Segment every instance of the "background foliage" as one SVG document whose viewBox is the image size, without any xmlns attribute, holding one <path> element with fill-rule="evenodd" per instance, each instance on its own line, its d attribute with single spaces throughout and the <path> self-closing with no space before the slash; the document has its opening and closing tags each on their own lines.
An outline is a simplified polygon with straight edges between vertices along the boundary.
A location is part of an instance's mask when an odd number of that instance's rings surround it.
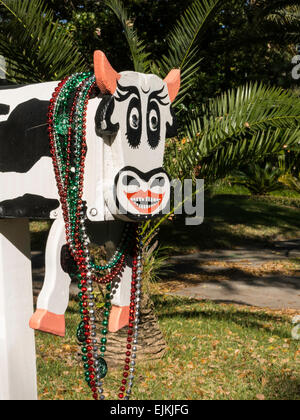
<svg viewBox="0 0 300 420">
<path fill-rule="evenodd" d="M 253 161 L 276 160 L 285 161 L 286 171 L 295 176 L 299 153 L 300 132 L 299 128 L 300 110 L 295 82 L 291 76 L 291 59 L 296 53 L 300 24 L 299 1 L 235 0 L 150 0 L 104 0 L 100 1 L 82 0 L 68 0 L 63 2 L 56 0 L 0 0 L 0 54 L 5 56 L 7 63 L 7 78 L 9 82 L 28 83 L 59 79 L 73 72 L 92 69 L 92 56 L 95 49 L 103 49 L 116 70 L 130 69 L 146 73 L 151 72 L 163 77 L 173 68 L 181 68 L 182 84 L 180 93 L 174 104 L 179 122 L 180 131 L 178 137 L 168 140 L 165 167 L 173 178 L 187 178 L 204 177 L 207 184 L 228 175 L 234 169 Z"/>
</svg>

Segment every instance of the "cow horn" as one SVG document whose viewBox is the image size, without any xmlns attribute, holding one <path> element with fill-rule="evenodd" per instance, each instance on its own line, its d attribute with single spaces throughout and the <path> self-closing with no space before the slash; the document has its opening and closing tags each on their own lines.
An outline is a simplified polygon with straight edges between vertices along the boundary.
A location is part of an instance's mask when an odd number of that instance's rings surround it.
<svg viewBox="0 0 300 420">
<path fill-rule="evenodd" d="M 169 72 L 169 73 L 164 80 L 168 87 L 169 95 L 171 102 L 172 103 L 175 99 L 180 89 L 181 78 L 181 74 L 180 69 L 174 69 Z"/>
<path fill-rule="evenodd" d="M 109 94 L 113 95 L 115 93 L 117 86 L 117 81 L 120 79 L 121 75 L 113 69 L 104 53 L 100 50 L 94 51 L 94 70 L 97 84 L 102 94 Z"/>
</svg>

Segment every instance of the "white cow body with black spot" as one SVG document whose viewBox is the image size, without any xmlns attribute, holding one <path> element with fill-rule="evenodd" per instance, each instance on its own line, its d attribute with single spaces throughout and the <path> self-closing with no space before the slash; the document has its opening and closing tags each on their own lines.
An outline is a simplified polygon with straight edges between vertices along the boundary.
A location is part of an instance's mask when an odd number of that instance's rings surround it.
<svg viewBox="0 0 300 420">
<path fill-rule="evenodd" d="M 170 135 L 174 122 L 171 107 L 175 92 L 179 90 L 178 80 L 174 82 L 174 74 L 163 81 L 156 76 L 132 72 L 114 73 L 103 54 L 99 52 L 98 58 L 95 62 L 96 81 L 100 89 L 99 95 L 89 101 L 87 111 L 87 151 L 85 167 L 83 198 L 87 205 L 87 216 L 104 242 L 110 237 L 116 243 L 120 239 L 122 221 L 142 221 L 159 214 L 168 205 L 170 190 L 169 178 L 162 168 L 166 135 Z M 47 147 L 47 119 L 45 111 L 58 81 L 0 90 L 0 261 L 1 262 L 1 240 L 4 245 L 6 238 L 1 229 L 9 219 L 9 229 L 14 232 L 14 220 L 45 219 L 55 219 L 47 241 L 44 285 L 37 302 L 37 310 L 30 322 L 31 327 L 60 335 L 65 334 L 64 314 L 68 304 L 70 277 L 61 267 L 61 249 L 66 242 L 64 226 L 50 153 Z M 109 327 L 112 332 L 126 325 L 129 313 L 131 270 L 129 262 L 122 277 L 121 285 L 113 300 Z M 17 272 L 12 271 L 16 278 L 16 286 L 22 277 L 22 268 Z M 21 262 L 24 257 L 22 248 L 16 254 Z M 6 277 L 0 275 L 0 293 Z M 29 259 L 27 254 L 24 263 Z"/>
</svg>

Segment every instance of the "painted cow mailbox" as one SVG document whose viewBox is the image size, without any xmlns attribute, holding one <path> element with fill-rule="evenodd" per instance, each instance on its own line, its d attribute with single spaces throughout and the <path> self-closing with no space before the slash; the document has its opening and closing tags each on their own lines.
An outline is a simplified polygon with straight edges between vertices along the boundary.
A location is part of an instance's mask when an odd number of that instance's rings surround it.
<svg viewBox="0 0 300 420">
<path fill-rule="evenodd" d="M 80 290 L 80 304 L 81 322 L 76 336 L 82 344 L 84 358 L 89 366 L 86 377 L 96 399 L 103 398 L 102 381 L 107 369 L 104 357 L 107 330 L 114 332 L 129 324 L 129 342 L 137 343 L 141 271 L 141 250 L 142 238 L 136 222 L 143 221 L 160 214 L 168 204 L 170 196 L 170 180 L 162 166 L 166 138 L 175 135 L 175 122 L 171 106 L 180 88 L 180 70 L 172 70 L 164 81 L 157 76 L 130 72 L 117 73 L 100 50 L 94 56 L 95 74 L 87 73 L 76 74 L 61 81 L 0 90 L 0 261 L 2 268 L 0 279 L 0 294 L 14 299 L 16 311 L 23 323 L 29 313 L 31 328 L 63 336 L 65 332 L 64 314 L 68 304 L 70 279 L 70 270 L 67 261 L 75 261 Z M 31 279 L 28 239 L 28 219 L 47 219 L 54 219 L 47 242 L 44 286 L 38 299 L 36 312 L 30 317 L 31 301 L 29 283 Z M 89 251 L 89 233 L 95 231 L 99 237 L 106 236 L 119 243 L 109 262 L 101 267 L 94 264 Z M 106 283 L 109 296 L 104 317 L 103 337 L 98 341 L 94 331 L 95 327 L 93 283 Z M 9 343 L 20 331 L 20 325 L 1 344 L 4 352 L 13 356 Z M 0 311 L 1 327 L 5 332 L 9 317 L 4 307 Z M 22 334 L 21 340 L 30 349 L 33 339 L 29 330 Z M 131 391 L 123 386 L 120 398 L 128 398 Z M 10 369 L 6 367 L 6 383 L 13 377 Z M 11 277 L 10 292 L 7 287 L 7 276 Z M 21 290 L 25 281 L 28 294 Z M 132 378 L 134 369 L 128 364 Z M 134 359 L 135 350 L 128 351 Z M 122 382 L 127 381 L 126 370 Z"/>
</svg>

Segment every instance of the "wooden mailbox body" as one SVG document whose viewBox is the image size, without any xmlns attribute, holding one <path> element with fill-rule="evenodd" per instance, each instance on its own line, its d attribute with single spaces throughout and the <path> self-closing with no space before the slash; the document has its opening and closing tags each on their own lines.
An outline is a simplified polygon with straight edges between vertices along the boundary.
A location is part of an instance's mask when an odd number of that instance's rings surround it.
<svg viewBox="0 0 300 420">
<path fill-rule="evenodd" d="M 37 395 L 36 384 L 34 333 L 29 324 L 34 328 L 64 336 L 64 314 L 68 304 L 70 279 L 61 266 L 61 249 L 65 242 L 65 231 L 49 148 L 47 129 L 47 110 L 51 96 L 58 82 L 51 82 L 26 86 L 0 89 L 0 342 L 0 399 L 35 399 Z M 116 242 L 120 233 L 121 221 L 141 221 L 159 214 L 168 204 L 170 191 L 169 178 L 162 168 L 165 142 L 165 138 L 171 134 L 174 127 L 174 117 L 170 106 L 179 88 L 178 82 L 179 74 L 172 73 L 163 81 L 156 76 L 130 72 L 117 73 L 116 83 L 112 82 L 112 71 L 103 53 L 95 54 L 96 78 L 100 94 L 89 101 L 87 112 L 87 150 L 85 170 L 83 199 L 87 204 L 87 217 L 94 225 L 99 237 L 107 233 Z M 37 312 L 33 315 L 29 227 L 29 219 L 54 219 L 47 242 L 44 285 L 37 302 Z M 127 266 L 123 275 L 121 285 L 112 302 L 115 312 L 114 319 L 110 320 L 110 330 L 115 331 L 124 325 L 124 309 L 128 308 L 130 296 L 131 266 Z M 105 135 L 105 129 L 108 124 L 117 127 L 116 132 Z"/>
</svg>

